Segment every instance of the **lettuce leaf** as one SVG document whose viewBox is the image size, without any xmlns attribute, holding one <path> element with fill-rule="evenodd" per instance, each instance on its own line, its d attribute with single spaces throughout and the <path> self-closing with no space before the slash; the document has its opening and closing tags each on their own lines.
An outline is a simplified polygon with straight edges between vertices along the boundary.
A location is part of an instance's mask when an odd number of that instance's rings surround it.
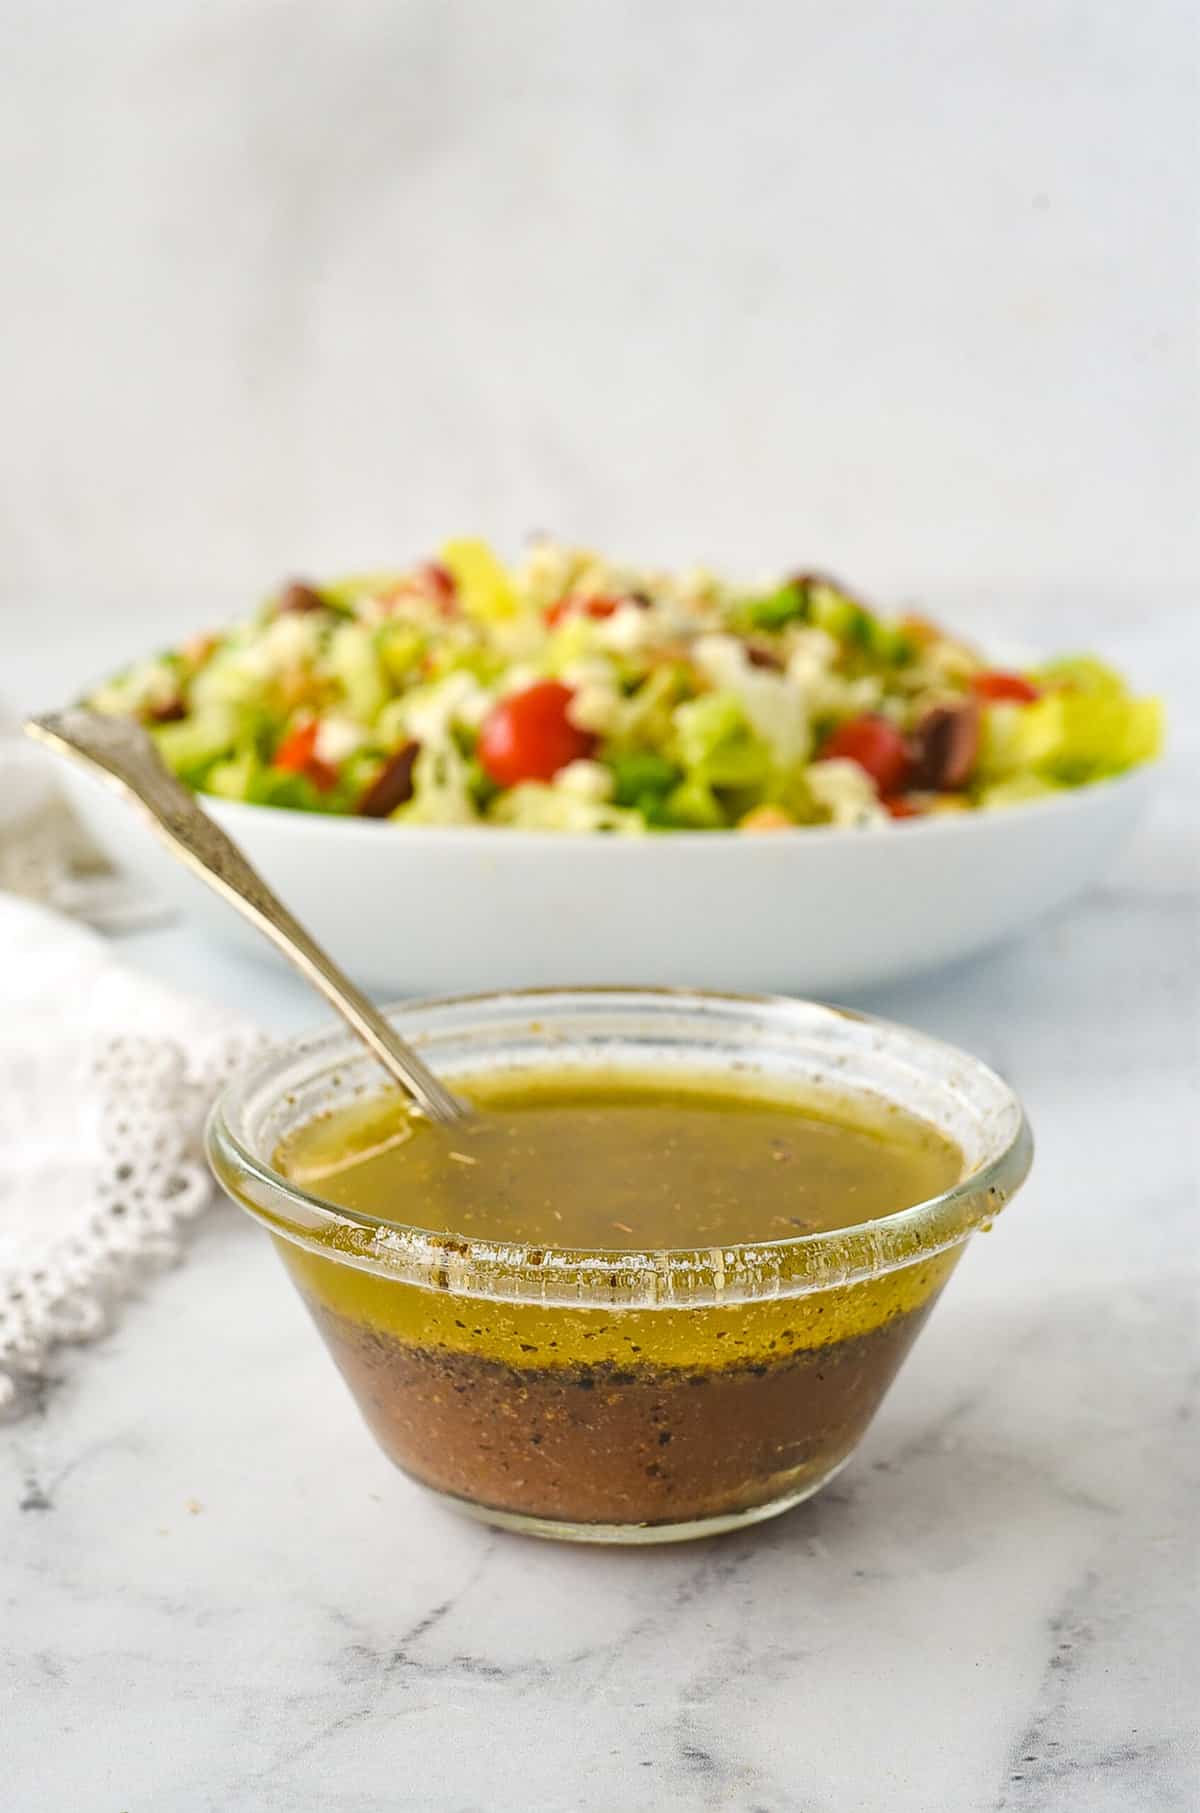
<svg viewBox="0 0 1200 1813">
<path fill-rule="evenodd" d="M 458 748 L 452 737 L 446 737 L 439 746 L 422 746 L 413 768 L 413 797 L 392 815 L 396 820 L 407 823 L 431 825 L 461 825 L 479 822 L 473 787 L 474 779 L 473 763 Z"/>
<path fill-rule="evenodd" d="M 188 717 L 154 728 L 151 733 L 163 761 L 179 778 L 194 786 L 201 784 L 214 764 L 232 752 L 242 729 L 243 717 L 233 705 L 213 703 L 191 713 Z"/>
<path fill-rule="evenodd" d="M 771 751 L 750 727 L 742 702 L 732 693 L 714 692 L 679 706 L 674 712 L 675 754 L 689 781 L 707 787 L 754 788 L 766 784 L 772 765 Z"/>
<path fill-rule="evenodd" d="M 668 794 L 656 812 L 652 822 L 665 828 L 703 830 L 728 828 L 733 821 L 716 796 L 711 786 L 698 778 L 692 778 L 683 782 Z"/>
<path fill-rule="evenodd" d="M 348 621 L 338 625 L 329 641 L 328 664 L 334 677 L 341 683 L 348 713 L 364 725 L 371 724 L 389 697 L 390 688 L 380 660 L 372 630 L 366 625 Z"/>
</svg>

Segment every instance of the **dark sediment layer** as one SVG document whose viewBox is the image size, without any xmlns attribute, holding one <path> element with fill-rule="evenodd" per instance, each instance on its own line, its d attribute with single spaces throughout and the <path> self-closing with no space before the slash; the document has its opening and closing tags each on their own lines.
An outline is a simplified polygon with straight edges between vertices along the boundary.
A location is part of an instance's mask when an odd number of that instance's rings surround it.
<svg viewBox="0 0 1200 1813">
<path fill-rule="evenodd" d="M 612 1364 L 517 1367 L 468 1351 L 418 1346 L 310 1303 L 310 1308 L 372 1431 L 392 1461 L 425 1485 L 492 1509 L 575 1523 L 672 1524 L 750 1509 L 817 1483 L 854 1449 L 930 1309 L 932 1299 L 915 1312 L 896 1316 L 867 1333 L 753 1364 L 689 1369 L 639 1363 L 624 1370 Z"/>
</svg>

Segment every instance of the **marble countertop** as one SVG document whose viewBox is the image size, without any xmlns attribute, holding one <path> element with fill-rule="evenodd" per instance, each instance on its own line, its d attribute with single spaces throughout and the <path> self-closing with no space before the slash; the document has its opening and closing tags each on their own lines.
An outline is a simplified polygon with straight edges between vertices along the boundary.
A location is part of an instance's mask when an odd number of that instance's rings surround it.
<svg viewBox="0 0 1200 1813">
<path fill-rule="evenodd" d="M 854 1463 L 822 1496 L 773 1524 L 704 1543 L 652 1551 L 575 1550 L 492 1533 L 447 1513 L 390 1469 L 363 1431 L 261 1233 L 229 1207 L 206 1218 L 182 1267 L 152 1283 L 104 1342 L 66 1356 L 38 1414 L 0 1433 L 0 1800 L 15 1813 L 310 1813 L 486 1813 L 1141 1813 L 1183 1813 L 1200 1803 L 1195 1683 L 1200 1659 L 1197 1254 L 1198 920 L 1194 735 L 1180 711 L 1177 750 L 1152 821 L 1105 887 L 1022 942 L 968 967 L 873 995 L 868 1005 L 965 1043 L 1004 1072 L 1025 1097 L 1040 1143 L 1031 1184 L 990 1235 L 976 1241 Z M 312 1015 L 286 978 L 203 945 L 180 924 L 125 941 L 131 961 L 255 1008 L 267 1026 L 294 1027 Z M 1166 687 L 1196 647 L 1190 611 L 1141 640 L 1142 672 Z"/>
</svg>

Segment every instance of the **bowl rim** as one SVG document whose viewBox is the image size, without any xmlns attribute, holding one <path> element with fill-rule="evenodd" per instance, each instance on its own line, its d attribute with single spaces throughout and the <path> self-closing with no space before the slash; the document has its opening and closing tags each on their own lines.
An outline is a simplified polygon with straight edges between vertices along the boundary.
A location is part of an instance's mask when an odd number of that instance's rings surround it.
<svg viewBox="0 0 1200 1813">
<path fill-rule="evenodd" d="M 286 807 L 231 800 L 198 791 L 196 797 L 205 810 L 236 832 L 239 826 L 282 822 L 301 828 L 300 835 L 333 835 L 344 840 L 399 837 L 405 843 L 447 848 L 485 844 L 490 847 L 585 849 L 691 849 L 762 848 L 873 845 L 897 835 L 912 840 L 983 834 L 981 828 L 1070 813 L 1088 800 L 1105 799 L 1147 786 L 1165 758 L 1158 756 L 1120 774 L 1001 807 L 947 812 L 859 827 L 820 825 L 781 827 L 758 836 L 730 827 L 705 831 L 681 829 L 627 836 L 601 832 L 524 828 L 489 824 L 455 825 L 412 825 L 348 814 L 307 812 Z"/>
<path fill-rule="evenodd" d="M 708 1248 L 674 1247 L 653 1249 L 546 1247 L 517 1242 L 472 1240 L 347 1209 L 288 1179 L 257 1151 L 239 1123 L 251 1096 L 267 1089 L 274 1101 L 294 1099 L 302 1070 L 330 1080 L 358 1067 L 373 1078 L 372 1060 L 344 1030 L 293 1037 L 227 1085 L 211 1109 L 204 1139 L 210 1164 L 225 1192 L 274 1233 L 317 1254 L 403 1281 L 452 1289 L 459 1294 L 588 1304 L 626 1302 L 656 1308 L 770 1295 L 798 1296 L 874 1278 L 942 1253 L 992 1221 L 1025 1181 L 1032 1162 L 1034 1139 L 1022 1106 L 1012 1087 L 972 1054 L 923 1032 L 873 1015 L 785 996 L 687 988 L 598 986 L 481 991 L 391 1004 L 382 1010 L 420 1044 L 436 1038 L 439 1016 L 452 1036 L 456 1015 L 510 1013 L 532 1034 L 557 1011 L 597 1009 L 693 1014 L 698 1022 L 742 1019 L 762 1032 L 822 1028 L 866 1049 L 873 1038 L 926 1062 L 932 1084 L 938 1062 L 964 1087 L 990 1098 L 991 1136 L 981 1160 L 935 1197 L 851 1227 Z"/>
</svg>

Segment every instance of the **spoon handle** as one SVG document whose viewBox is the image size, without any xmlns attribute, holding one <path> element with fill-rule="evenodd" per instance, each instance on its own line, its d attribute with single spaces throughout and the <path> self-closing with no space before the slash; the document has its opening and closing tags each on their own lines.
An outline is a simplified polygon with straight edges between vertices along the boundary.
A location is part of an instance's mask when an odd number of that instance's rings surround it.
<svg viewBox="0 0 1200 1813">
<path fill-rule="evenodd" d="M 341 970 L 273 893 L 235 844 L 201 808 L 192 794 L 163 766 L 150 736 L 132 720 L 106 716 L 78 707 L 28 720 L 27 734 L 95 770 L 144 809 L 156 831 L 179 858 L 273 942 L 346 1021 L 393 1078 L 432 1119 L 459 1120 L 469 1112 L 401 1038 L 369 999 Z"/>
</svg>

